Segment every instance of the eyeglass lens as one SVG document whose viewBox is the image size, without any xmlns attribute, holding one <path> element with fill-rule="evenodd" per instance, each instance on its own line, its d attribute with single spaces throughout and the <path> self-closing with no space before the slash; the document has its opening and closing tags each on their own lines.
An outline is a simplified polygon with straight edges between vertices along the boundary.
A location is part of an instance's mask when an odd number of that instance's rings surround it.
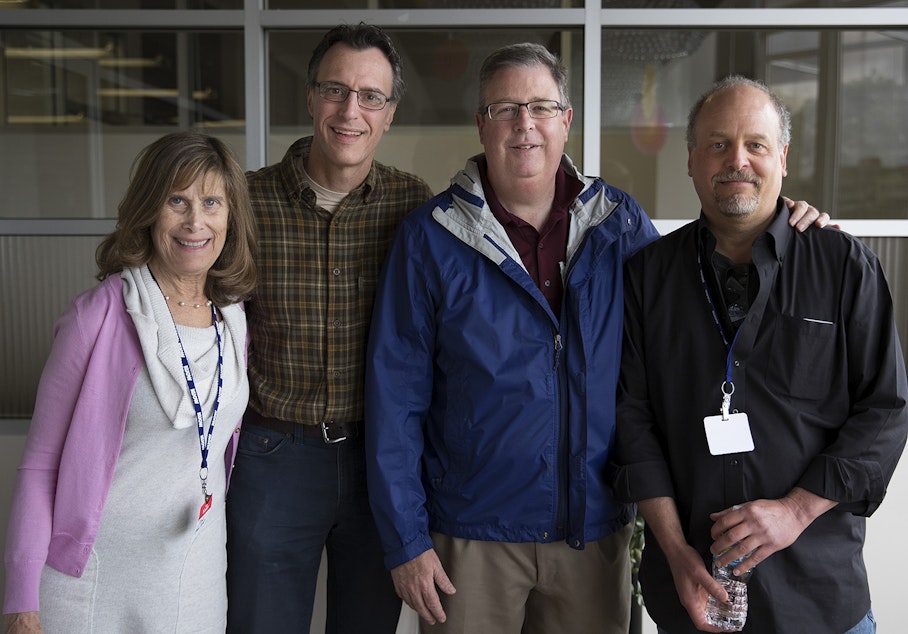
<svg viewBox="0 0 908 634">
<path fill-rule="evenodd" d="M 552 100 L 541 100 L 527 103 L 503 102 L 496 103 L 488 105 L 488 112 L 491 119 L 498 120 L 510 120 L 518 117 L 521 105 L 526 107 L 530 117 L 541 119 L 555 117 L 561 110 L 561 106 L 559 102 Z"/>
<path fill-rule="evenodd" d="M 381 92 L 370 90 L 364 90 L 356 91 L 342 84 L 331 82 L 321 82 L 315 85 L 317 85 L 320 96 L 327 101 L 336 102 L 345 102 L 351 92 L 356 93 L 356 96 L 358 105 L 366 109 L 375 110 L 381 110 L 390 99 Z"/>
</svg>

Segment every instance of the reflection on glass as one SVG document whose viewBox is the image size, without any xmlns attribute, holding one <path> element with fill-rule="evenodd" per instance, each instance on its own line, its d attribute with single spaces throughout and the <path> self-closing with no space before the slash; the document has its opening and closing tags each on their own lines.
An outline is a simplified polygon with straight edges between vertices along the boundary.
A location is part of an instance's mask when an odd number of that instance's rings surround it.
<svg viewBox="0 0 908 634">
<path fill-rule="evenodd" d="M 477 9 L 498 9 L 502 8 L 519 9 L 562 8 L 582 8 L 585 0 L 266 0 L 267 8 L 274 9 Z"/>
<path fill-rule="evenodd" d="M 890 7 L 908 6 L 908 0 L 695 0 L 602 0 L 602 8 L 687 8 L 687 7 L 708 9 L 769 8 L 780 9 L 793 8 L 827 8 Z"/>
<path fill-rule="evenodd" d="M 793 114 L 793 128 L 783 192 L 793 198 L 807 200 L 838 218 L 908 218 L 908 102 L 908 43 L 904 32 L 716 31 L 603 31 L 602 86 L 602 176 L 631 192 L 654 218 L 694 218 L 700 207 L 686 174 L 686 136 L 687 112 L 697 97 L 715 80 L 732 72 L 762 79 L 780 95 Z M 638 44 L 636 49 L 621 45 L 632 32 Z"/>
<path fill-rule="evenodd" d="M 685 218 L 695 216 L 698 208 L 686 171 L 686 147 L 684 136 L 688 109 L 697 95 L 713 79 L 707 73 L 714 64 L 716 49 L 715 37 L 702 30 L 603 30 L 602 38 L 601 107 L 602 138 L 600 174 L 609 182 L 630 192 L 653 218 Z"/>
<path fill-rule="evenodd" d="M 0 218 L 110 217 L 116 214 L 116 204 L 128 177 L 128 165 L 139 149 L 157 137 L 176 128 L 201 127 L 241 142 L 245 132 L 242 35 L 238 33 L 59 31 L 0 30 L 0 144 L 17 148 L 17 152 L 0 152 L 0 188 L 5 194 L 0 206 Z M 230 143 L 240 157 L 236 142 Z"/>
<path fill-rule="evenodd" d="M 142 9 L 169 10 L 178 9 L 206 9 L 210 10 L 237 9 L 243 9 L 243 0 L 0 0 L 0 10 L 5 9 Z"/>
<path fill-rule="evenodd" d="M 907 218 L 908 214 L 908 89 L 908 40 L 904 31 L 885 32 L 846 32 L 841 35 L 842 65 L 839 81 L 839 126 L 838 133 L 839 179 L 836 191 L 838 212 L 841 217 Z"/>
<path fill-rule="evenodd" d="M 542 44 L 561 56 L 569 71 L 569 84 L 573 106 L 576 111 L 582 102 L 583 42 L 581 31 L 513 30 L 420 29 L 388 31 L 401 53 L 407 90 L 396 111 L 390 131 L 384 135 L 377 154 L 377 160 L 423 176 L 436 192 L 444 189 L 453 175 L 462 168 L 467 158 L 481 151 L 475 119 L 478 108 L 478 74 L 483 59 L 498 47 L 512 43 L 530 41 Z M 277 162 L 292 142 L 311 132 L 311 119 L 306 108 L 306 78 L 309 56 L 325 31 L 279 31 L 269 35 L 269 162 Z M 567 152 L 579 161 L 582 149 L 581 117 L 575 112 Z"/>
</svg>

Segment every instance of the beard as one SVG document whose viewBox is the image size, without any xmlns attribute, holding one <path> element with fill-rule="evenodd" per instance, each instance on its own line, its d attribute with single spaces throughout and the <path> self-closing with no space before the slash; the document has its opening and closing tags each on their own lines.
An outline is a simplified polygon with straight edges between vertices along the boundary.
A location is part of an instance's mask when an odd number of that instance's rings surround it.
<svg viewBox="0 0 908 634">
<path fill-rule="evenodd" d="M 716 205 L 719 212 L 728 217 L 742 217 L 750 215 L 757 211 L 760 203 L 762 188 L 762 180 L 753 173 L 744 171 L 736 171 L 714 176 L 712 180 L 714 188 Z M 718 192 L 717 184 L 729 181 L 745 181 L 754 184 L 754 191 L 752 195 L 736 194 L 721 196 Z"/>
</svg>

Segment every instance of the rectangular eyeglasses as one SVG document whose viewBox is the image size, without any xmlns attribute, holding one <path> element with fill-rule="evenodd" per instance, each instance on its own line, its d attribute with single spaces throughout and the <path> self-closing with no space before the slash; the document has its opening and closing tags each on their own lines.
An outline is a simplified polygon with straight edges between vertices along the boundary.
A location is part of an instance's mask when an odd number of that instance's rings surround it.
<svg viewBox="0 0 908 634">
<path fill-rule="evenodd" d="M 513 120 L 517 118 L 521 107 L 526 107 L 528 113 L 531 118 L 540 119 L 546 119 L 555 117 L 559 112 L 563 112 L 566 109 L 558 101 L 550 100 L 539 100 L 525 103 L 505 102 L 499 102 L 487 105 L 485 109 L 490 119 L 500 121 L 509 120 Z"/>
<path fill-rule="evenodd" d="M 316 82 L 315 85 L 321 98 L 327 101 L 339 103 L 345 102 L 351 92 L 356 94 L 358 106 L 368 110 L 382 110 L 391 99 L 379 91 L 367 89 L 361 90 L 354 90 L 343 84 L 335 82 Z"/>
</svg>

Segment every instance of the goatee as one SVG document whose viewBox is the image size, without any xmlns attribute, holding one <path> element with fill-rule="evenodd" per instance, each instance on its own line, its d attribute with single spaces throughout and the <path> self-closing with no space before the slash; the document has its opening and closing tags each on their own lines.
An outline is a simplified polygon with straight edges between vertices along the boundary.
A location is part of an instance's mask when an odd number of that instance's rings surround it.
<svg viewBox="0 0 908 634">
<path fill-rule="evenodd" d="M 733 217 L 740 217 L 753 214 L 759 207 L 762 182 L 760 178 L 751 172 L 741 171 L 736 171 L 718 175 L 712 179 L 715 193 L 715 199 L 719 212 L 726 216 Z M 740 181 L 749 182 L 754 185 L 754 191 L 752 195 L 734 194 L 723 197 L 718 193 L 718 183 Z"/>
</svg>

